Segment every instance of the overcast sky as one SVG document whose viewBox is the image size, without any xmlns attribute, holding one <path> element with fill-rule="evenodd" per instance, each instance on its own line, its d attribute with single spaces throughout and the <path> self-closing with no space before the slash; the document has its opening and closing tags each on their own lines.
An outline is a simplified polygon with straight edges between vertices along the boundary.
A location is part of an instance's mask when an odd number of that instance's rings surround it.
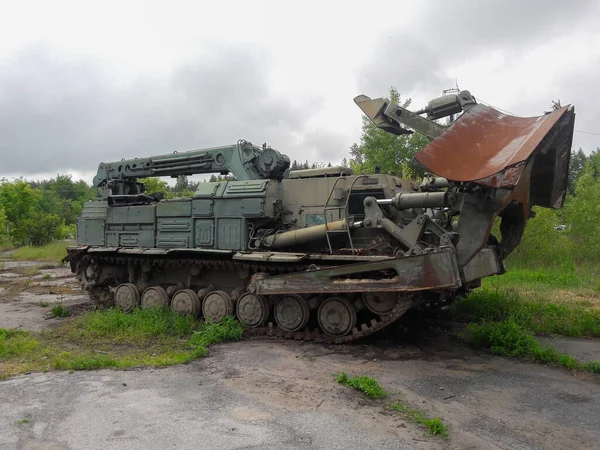
<svg viewBox="0 0 600 450">
<path fill-rule="evenodd" d="M 600 146 L 600 0 L 416 1 L 308 1 L 144 2 L 130 1 L 76 1 L 2 2 L 0 20 L 0 176 L 36 179 L 69 173 L 90 183 L 99 162 L 235 143 L 239 139 L 271 145 L 294 159 L 338 163 L 348 155 L 348 147 L 360 138 L 361 112 L 352 101 L 356 95 L 383 96 L 392 85 L 417 108 L 456 83 L 479 99 L 520 116 L 535 116 L 550 108 L 552 99 L 576 106 L 576 129 L 599 135 L 576 132 L 574 145 L 588 152 Z"/>
</svg>

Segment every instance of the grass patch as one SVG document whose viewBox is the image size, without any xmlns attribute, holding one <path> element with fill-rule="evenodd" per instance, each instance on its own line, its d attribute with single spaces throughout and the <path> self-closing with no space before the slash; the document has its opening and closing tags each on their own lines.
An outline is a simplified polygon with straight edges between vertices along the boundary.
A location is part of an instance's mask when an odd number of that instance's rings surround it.
<svg viewBox="0 0 600 450">
<path fill-rule="evenodd" d="M 578 288 L 590 286 L 594 281 L 594 277 L 590 273 L 578 271 L 574 268 L 565 270 L 562 268 L 538 268 L 534 269 L 520 268 L 511 268 L 500 277 L 493 277 L 485 280 L 485 285 L 497 287 L 504 286 L 522 286 L 533 287 L 537 289 L 552 288 Z"/>
<path fill-rule="evenodd" d="M 88 313 L 75 320 L 76 334 L 89 340 L 97 341 L 102 340 L 109 340 L 116 343 L 145 344 L 152 340 L 161 340 L 170 341 L 174 338 L 188 338 L 200 328 L 200 323 L 190 316 L 183 316 L 161 308 L 143 309 L 139 308 L 130 314 L 125 314 L 117 308 L 111 308 Z"/>
<path fill-rule="evenodd" d="M 427 429 L 429 433 L 434 436 L 449 437 L 449 426 L 443 423 L 440 418 L 434 418 L 428 419 L 419 411 L 409 407 L 399 401 L 395 401 L 388 406 L 393 410 L 401 413 L 411 421 Z"/>
<path fill-rule="evenodd" d="M 22 419 L 15 422 L 16 426 L 17 425 L 27 424 L 31 422 L 30 419 L 24 418 L 26 419 Z"/>
<path fill-rule="evenodd" d="M 0 379 L 29 371 L 68 370 L 93 370 L 105 368 L 119 369 L 146 366 L 155 367 L 188 363 L 207 353 L 209 346 L 227 340 L 236 340 L 242 338 L 243 328 L 233 317 L 228 317 L 218 324 L 201 323 L 190 317 L 181 316 L 170 311 L 158 309 L 139 309 L 130 314 L 125 314 L 116 309 L 98 310 L 69 320 L 59 327 L 35 334 L 23 331 L 0 329 Z"/>
<path fill-rule="evenodd" d="M 109 356 L 103 355 L 86 355 L 74 357 L 69 360 L 68 355 L 63 354 L 62 357 L 56 360 L 53 365 L 54 369 L 67 370 L 96 370 L 106 368 L 115 368 L 119 366 L 119 362 Z"/>
<path fill-rule="evenodd" d="M 50 304 L 50 303 L 46 301 L 40 301 L 39 304 L 39 306 L 45 308 L 51 305 Z"/>
<path fill-rule="evenodd" d="M 12 254 L 13 259 L 18 260 L 33 260 L 54 262 L 58 262 L 60 263 L 67 253 L 66 251 L 67 243 L 59 241 L 44 246 L 38 247 L 28 246 L 17 248 Z"/>
<path fill-rule="evenodd" d="M 411 421 L 427 429 L 430 435 L 448 437 L 448 425 L 443 424 L 440 418 L 427 419 L 421 412 L 405 405 L 400 401 L 395 401 L 391 403 L 388 403 L 387 407 L 393 410 L 401 413 Z M 336 376 L 337 382 L 362 392 L 370 398 L 375 400 L 379 400 L 389 396 L 376 379 L 365 375 L 350 377 L 344 372 L 342 373 Z"/>
<path fill-rule="evenodd" d="M 70 313 L 68 309 L 64 304 L 60 303 L 59 303 L 52 306 L 51 311 L 51 316 L 54 317 L 66 317 L 70 315 Z"/>
<path fill-rule="evenodd" d="M 515 289 L 506 288 L 502 289 L 481 288 L 455 303 L 449 311 L 451 317 L 455 320 L 466 322 L 488 321 L 492 322 L 511 321 L 537 334 L 554 334 L 575 337 L 600 337 L 600 311 L 575 304 L 560 304 L 546 300 L 543 296 L 531 294 L 526 295 Z"/>
<path fill-rule="evenodd" d="M 362 392 L 370 398 L 376 400 L 384 398 L 388 395 L 387 394 L 376 379 L 364 375 L 352 377 L 348 377 L 347 373 L 343 372 L 337 376 L 336 374 L 338 383 L 351 387 Z"/>
<path fill-rule="evenodd" d="M 558 303 L 547 299 L 546 292 L 522 291 L 518 287 L 505 288 L 484 287 L 457 301 L 446 313 L 454 320 L 466 323 L 467 327 L 461 337 L 470 344 L 476 347 L 489 349 L 491 353 L 509 357 L 525 358 L 534 361 L 563 367 L 572 370 L 580 370 L 593 373 L 600 373 L 600 361 L 581 362 L 567 354 L 558 352 L 554 347 L 546 347 L 540 344 L 535 335 L 557 335 L 573 337 L 600 337 L 600 310 L 576 303 Z M 529 271 L 529 282 L 526 277 L 521 278 L 531 288 L 539 277 L 539 271 Z M 571 280 L 574 287 L 576 284 L 567 273 L 566 278 L 553 281 L 544 279 L 545 283 L 563 286 Z"/>
<path fill-rule="evenodd" d="M 542 346 L 531 331 L 516 322 L 512 318 L 502 322 L 470 323 L 462 337 L 473 346 L 487 348 L 494 354 L 511 357 L 522 357 L 546 364 L 551 364 L 564 367 L 570 370 L 581 370 L 593 373 L 600 373 L 600 362 L 595 361 L 589 362 L 580 362 L 567 354 L 558 352 L 555 348 Z"/>
</svg>

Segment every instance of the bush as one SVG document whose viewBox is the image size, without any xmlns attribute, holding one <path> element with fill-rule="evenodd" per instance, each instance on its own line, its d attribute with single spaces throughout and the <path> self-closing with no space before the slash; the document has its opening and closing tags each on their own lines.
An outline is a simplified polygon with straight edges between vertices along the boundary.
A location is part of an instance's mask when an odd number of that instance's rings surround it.
<svg viewBox="0 0 600 450">
<path fill-rule="evenodd" d="M 21 245 L 19 246 L 29 245 L 38 247 L 46 245 L 57 239 L 62 238 L 62 232 L 64 224 L 63 220 L 54 214 L 48 214 L 39 212 L 35 212 L 30 215 L 22 219 L 13 226 L 10 232 L 11 237 L 15 245 Z"/>
</svg>

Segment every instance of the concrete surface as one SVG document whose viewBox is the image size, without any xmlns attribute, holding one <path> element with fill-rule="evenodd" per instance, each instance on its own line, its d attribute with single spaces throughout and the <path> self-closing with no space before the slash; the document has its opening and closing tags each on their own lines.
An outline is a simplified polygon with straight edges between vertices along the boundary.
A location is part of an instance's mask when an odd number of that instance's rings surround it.
<svg viewBox="0 0 600 450">
<path fill-rule="evenodd" d="M 600 378 L 586 375 L 573 375 L 563 370 L 473 353 L 467 349 L 450 350 L 442 345 L 436 349 L 427 344 L 421 348 L 406 344 L 375 346 L 325 346 L 286 341 L 251 340 L 217 346 L 207 357 L 185 366 L 127 371 L 59 372 L 26 375 L 0 383 L 0 449 L 234 449 L 398 449 L 411 448 L 510 449 L 597 448 L 600 441 Z M 446 440 L 425 435 L 422 429 L 375 402 L 337 383 L 331 374 L 342 372 L 375 376 L 392 395 L 431 417 L 439 416 L 451 426 L 451 438 Z"/>
</svg>

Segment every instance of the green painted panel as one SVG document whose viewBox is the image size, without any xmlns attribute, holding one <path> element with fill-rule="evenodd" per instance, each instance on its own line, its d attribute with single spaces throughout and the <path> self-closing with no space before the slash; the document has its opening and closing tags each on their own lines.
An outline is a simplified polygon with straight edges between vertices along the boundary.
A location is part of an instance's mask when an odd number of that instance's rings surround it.
<svg viewBox="0 0 600 450">
<path fill-rule="evenodd" d="M 269 184 L 269 180 L 250 180 L 246 181 L 232 181 L 228 182 L 223 197 L 258 196 L 265 196 L 266 194 L 267 185 Z"/>
<path fill-rule="evenodd" d="M 192 218 L 157 218 L 157 247 L 162 248 L 186 248 L 190 246 L 192 231 Z"/>
<path fill-rule="evenodd" d="M 104 219 L 91 219 L 80 217 L 77 224 L 77 245 L 104 245 L 105 241 L 104 230 L 105 226 Z"/>
<path fill-rule="evenodd" d="M 159 233 L 164 232 L 191 232 L 191 218 L 158 218 L 157 221 L 157 229 Z"/>
<path fill-rule="evenodd" d="M 106 245 L 113 247 L 134 247 L 153 248 L 155 243 L 155 235 L 153 230 L 142 231 L 134 232 L 136 231 L 119 230 L 115 231 L 106 231 Z"/>
<path fill-rule="evenodd" d="M 139 234 L 139 244 L 141 247 L 148 248 L 153 248 L 155 243 L 155 231 L 153 230 L 149 230 L 145 231 L 140 231 Z"/>
<path fill-rule="evenodd" d="M 95 200 L 84 203 L 82 213 L 80 217 L 88 219 L 105 219 L 107 212 L 108 204 L 106 200 L 101 201 Z"/>
<path fill-rule="evenodd" d="M 264 215 L 264 206 L 265 198 L 230 198 L 228 199 L 221 199 L 215 200 L 215 204 L 214 209 L 215 213 L 215 217 L 260 217 Z"/>
<path fill-rule="evenodd" d="M 139 246 L 139 234 L 126 234 L 124 233 L 119 235 L 119 246 L 124 247 L 122 246 L 129 247 L 135 247 Z"/>
<path fill-rule="evenodd" d="M 199 183 L 194 195 L 194 198 L 203 197 L 214 197 L 221 183 L 209 182 L 207 183 Z"/>
<path fill-rule="evenodd" d="M 194 199 L 192 202 L 192 212 L 194 216 L 213 216 L 213 207 L 214 201 L 211 199 Z"/>
<path fill-rule="evenodd" d="M 214 244 L 214 220 L 195 220 L 195 247 L 212 247 Z"/>
<path fill-rule="evenodd" d="M 107 210 L 107 223 L 133 224 L 150 223 L 154 223 L 155 217 L 155 205 L 147 205 L 145 206 L 131 206 L 109 207 Z"/>
<path fill-rule="evenodd" d="M 156 206 L 156 217 L 184 217 L 191 216 L 192 202 L 190 201 L 177 200 L 179 201 L 167 201 L 159 202 Z"/>
<path fill-rule="evenodd" d="M 157 239 L 157 248 L 185 248 L 189 247 L 189 239 L 190 235 L 188 234 L 172 233 L 167 234 L 159 235 Z"/>
<path fill-rule="evenodd" d="M 222 249 L 241 250 L 246 248 L 246 235 L 247 231 L 245 228 L 245 220 L 241 219 L 231 219 L 221 218 L 217 220 L 217 224 L 216 228 L 217 232 L 217 248 Z"/>
</svg>

